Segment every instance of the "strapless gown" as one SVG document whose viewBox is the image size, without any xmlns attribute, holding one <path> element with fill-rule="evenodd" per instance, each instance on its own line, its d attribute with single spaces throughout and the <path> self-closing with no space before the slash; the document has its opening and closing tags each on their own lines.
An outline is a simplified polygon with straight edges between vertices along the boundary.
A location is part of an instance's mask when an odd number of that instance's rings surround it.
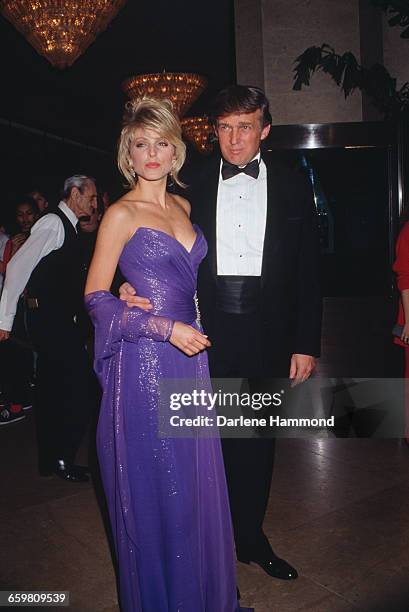
<svg viewBox="0 0 409 612">
<path fill-rule="evenodd" d="M 119 263 L 123 275 L 137 290 L 138 294 L 149 298 L 154 309 L 147 313 L 138 308 L 131 308 L 107 291 L 97 291 L 86 296 L 86 305 L 96 328 L 95 367 L 103 388 L 103 397 L 97 435 L 98 454 L 119 566 L 120 600 L 122 612 L 235 612 L 241 610 L 237 602 L 233 537 L 220 441 L 218 437 L 158 438 L 158 382 L 163 378 L 187 378 L 209 383 L 207 356 L 204 352 L 190 358 L 168 342 L 173 319 L 198 327 L 195 297 L 198 266 L 207 252 L 207 245 L 201 230 L 195 225 L 196 238 L 190 253 L 172 236 L 151 228 L 139 228 L 124 248 Z"/>
</svg>

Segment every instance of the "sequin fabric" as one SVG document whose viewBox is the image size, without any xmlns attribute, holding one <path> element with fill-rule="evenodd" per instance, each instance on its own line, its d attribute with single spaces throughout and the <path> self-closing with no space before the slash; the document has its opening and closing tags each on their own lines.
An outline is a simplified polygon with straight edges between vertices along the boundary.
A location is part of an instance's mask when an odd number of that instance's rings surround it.
<svg viewBox="0 0 409 612">
<path fill-rule="evenodd" d="M 220 442 L 218 437 L 158 438 L 158 384 L 161 379 L 195 378 L 199 384 L 210 384 L 206 352 L 189 358 L 168 342 L 175 320 L 198 326 L 198 308 L 195 300 L 197 269 L 208 248 L 201 230 L 195 225 L 196 239 L 190 253 L 172 236 L 150 228 L 140 228 L 124 248 L 120 260 L 121 271 L 139 294 L 152 300 L 153 310 L 148 313 L 136 308 L 131 309 L 108 292 L 99 291 L 86 296 L 86 305 L 96 329 L 95 368 L 104 390 L 97 435 L 98 454 L 118 560 L 121 609 L 125 612 L 234 612 L 238 611 L 232 532 Z"/>
</svg>

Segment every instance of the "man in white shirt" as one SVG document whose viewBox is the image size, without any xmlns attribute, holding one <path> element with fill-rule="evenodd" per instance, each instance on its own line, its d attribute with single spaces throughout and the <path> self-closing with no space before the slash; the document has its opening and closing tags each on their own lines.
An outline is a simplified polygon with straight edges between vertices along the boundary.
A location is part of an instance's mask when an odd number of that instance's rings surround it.
<svg viewBox="0 0 409 612">
<path fill-rule="evenodd" d="M 4 268 L 3 259 L 5 247 L 9 239 L 9 236 L 5 233 L 4 228 L 0 223 L 0 296 L 2 290 L 4 274 Z"/>
<path fill-rule="evenodd" d="M 196 171 L 183 178 L 190 187 L 186 195 L 192 205 L 192 217 L 202 229 L 208 243 L 208 254 L 198 271 L 198 295 L 203 327 L 213 345 L 208 351 L 211 376 L 218 378 L 247 378 L 250 382 L 258 379 L 287 378 L 302 382 L 311 374 L 320 351 L 321 299 L 319 276 L 319 245 L 311 185 L 304 174 L 261 151 L 261 144 L 268 136 L 272 120 L 267 99 L 261 89 L 239 85 L 229 87 L 219 93 L 214 104 L 213 121 L 221 152 L 199 164 Z M 262 438 L 252 439 L 232 438 L 223 440 L 223 450 L 238 560 L 245 563 L 256 562 L 271 576 L 286 580 L 297 578 L 297 570 L 275 554 L 263 530 L 263 522 L 271 486 L 274 452 L 274 439 Z M 138 296 L 130 297 L 135 292 L 128 284 L 121 288 L 121 298 L 144 308 L 149 308 L 145 300 Z"/>
<path fill-rule="evenodd" d="M 87 427 L 95 389 L 92 369 L 76 324 L 76 316 L 82 306 L 82 277 L 76 225 L 80 216 L 88 216 L 96 206 L 97 194 L 94 180 L 84 175 L 75 175 L 65 180 L 62 199 L 55 211 L 44 215 L 32 227 L 30 236 L 9 263 L 0 303 L 0 341 L 7 340 L 12 327 L 19 295 L 26 289 L 27 297 L 27 322 L 30 338 L 38 354 L 36 419 L 39 459 L 39 470 L 42 475 L 56 474 L 67 481 L 78 482 L 88 481 L 88 477 L 84 470 L 74 464 L 75 456 Z"/>
</svg>

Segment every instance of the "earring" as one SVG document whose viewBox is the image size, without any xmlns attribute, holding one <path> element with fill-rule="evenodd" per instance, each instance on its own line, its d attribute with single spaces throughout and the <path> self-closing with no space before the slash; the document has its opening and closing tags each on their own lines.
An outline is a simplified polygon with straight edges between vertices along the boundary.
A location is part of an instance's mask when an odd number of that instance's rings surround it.
<svg viewBox="0 0 409 612">
<path fill-rule="evenodd" d="M 167 179 L 167 188 L 170 188 L 174 186 L 174 179 L 172 171 L 171 170 L 168 174 Z"/>
</svg>

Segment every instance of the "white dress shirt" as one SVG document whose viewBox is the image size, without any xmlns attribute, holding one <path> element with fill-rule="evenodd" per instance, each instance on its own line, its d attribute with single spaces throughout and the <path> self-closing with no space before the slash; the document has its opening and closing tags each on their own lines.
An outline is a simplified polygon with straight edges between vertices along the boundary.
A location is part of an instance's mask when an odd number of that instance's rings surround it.
<svg viewBox="0 0 409 612">
<path fill-rule="evenodd" d="M 267 210 L 267 172 L 265 164 L 258 154 L 260 169 L 257 179 L 242 173 L 223 181 L 221 174 L 222 161 L 220 167 L 217 201 L 216 224 L 217 274 L 224 275 L 261 276 L 262 262 Z"/>
<path fill-rule="evenodd" d="M 0 261 L 3 261 L 4 255 L 5 247 L 9 239 L 9 236 L 2 231 L 0 231 Z M 4 274 L 0 273 L 0 295 L 3 284 L 3 278 Z"/>
<path fill-rule="evenodd" d="M 0 330 L 11 331 L 19 297 L 23 292 L 32 273 L 39 261 L 53 251 L 59 249 L 63 245 L 65 237 L 64 226 L 59 216 L 53 213 L 47 213 L 34 224 L 29 237 L 12 258 L 7 266 L 6 276 L 0 302 Z M 78 220 L 73 211 L 67 206 L 65 202 L 61 201 L 58 207 L 66 216 L 75 228 Z"/>
</svg>

